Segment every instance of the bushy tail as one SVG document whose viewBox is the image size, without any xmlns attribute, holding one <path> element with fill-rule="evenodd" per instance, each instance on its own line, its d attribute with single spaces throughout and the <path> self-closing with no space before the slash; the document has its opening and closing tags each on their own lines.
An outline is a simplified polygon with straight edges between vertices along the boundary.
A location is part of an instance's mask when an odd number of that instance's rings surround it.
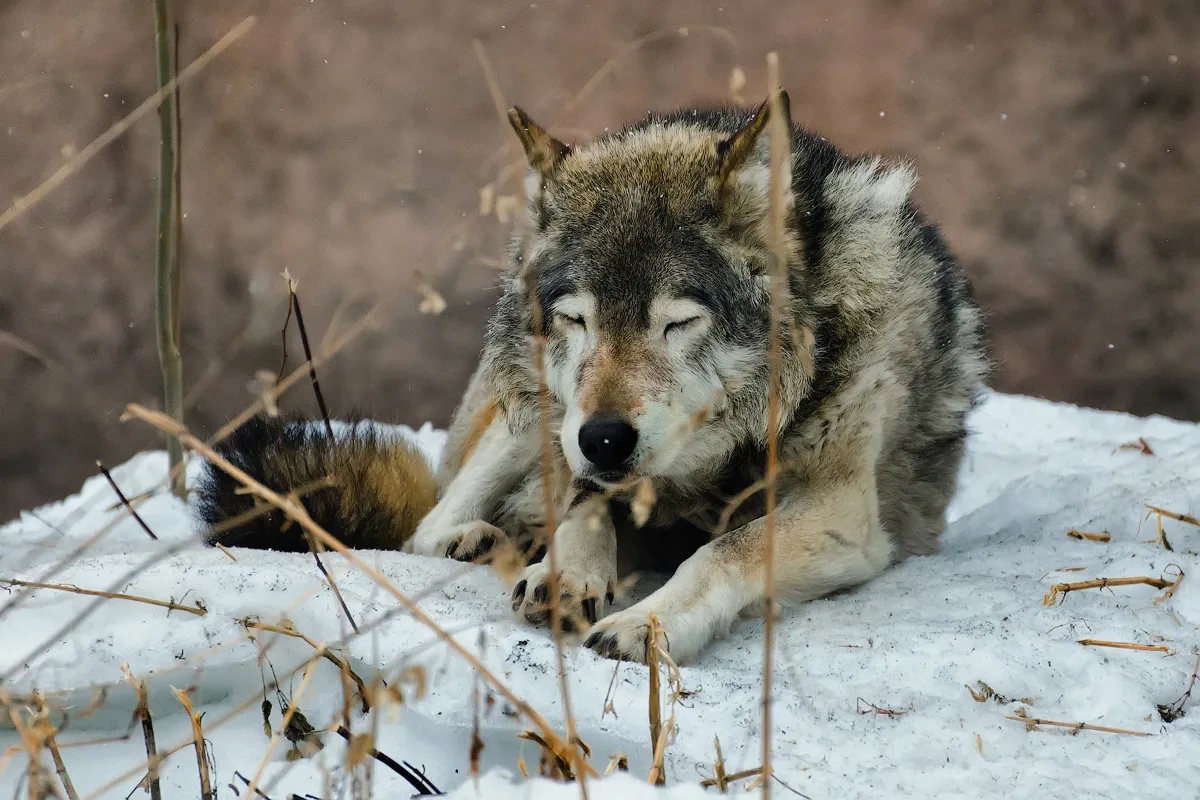
<svg viewBox="0 0 1200 800">
<path fill-rule="evenodd" d="M 296 417 L 272 417 L 261 415 L 246 422 L 216 447 L 217 453 L 269 488 L 282 494 L 296 492 L 312 519 L 350 548 L 398 550 L 436 501 L 436 488 L 431 468 L 414 444 L 367 421 L 346 424 L 331 440 L 323 424 Z M 198 515 L 206 528 L 205 539 L 208 543 L 270 550 L 307 552 L 310 548 L 303 529 L 278 510 L 239 490 L 240 484 L 212 464 L 206 463 L 198 487 Z"/>
</svg>

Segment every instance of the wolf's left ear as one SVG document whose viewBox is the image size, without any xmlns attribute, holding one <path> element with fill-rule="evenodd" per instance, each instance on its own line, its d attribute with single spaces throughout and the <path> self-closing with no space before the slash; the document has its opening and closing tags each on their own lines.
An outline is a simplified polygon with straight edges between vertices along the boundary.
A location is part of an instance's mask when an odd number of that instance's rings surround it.
<svg viewBox="0 0 1200 800">
<path fill-rule="evenodd" d="M 555 168 L 570 151 L 570 147 L 552 136 L 543 128 L 535 122 L 520 108 L 515 106 L 508 111 L 508 118 L 521 143 L 530 166 L 544 178 L 548 178 Z"/>
<path fill-rule="evenodd" d="M 778 108 L 781 124 L 779 128 L 785 138 L 785 147 L 780 167 L 783 172 L 785 202 L 790 201 L 792 172 L 791 163 L 791 126 L 790 103 L 787 91 L 780 89 L 774 98 L 769 98 L 759 105 L 751 119 L 730 137 L 717 144 L 718 169 L 717 186 L 723 196 L 739 182 L 746 183 L 763 199 L 769 198 L 770 161 L 770 129 L 773 108 Z"/>
</svg>

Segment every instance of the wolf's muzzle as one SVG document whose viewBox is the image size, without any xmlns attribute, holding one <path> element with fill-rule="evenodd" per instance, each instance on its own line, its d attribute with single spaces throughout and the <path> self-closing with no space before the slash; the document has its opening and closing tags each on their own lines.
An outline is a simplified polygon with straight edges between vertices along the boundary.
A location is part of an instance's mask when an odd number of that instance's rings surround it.
<svg viewBox="0 0 1200 800">
<path fill-rule="evenodd" d="M 578 436 L 579 447 L 585 458 L 602 472 L 618 472 L 635 450 L 638 439 L 638 433 L 636 429 L 618 417 L 607 415 L 598 415 L 590 418 L 581 426 Z"/>
</svg>

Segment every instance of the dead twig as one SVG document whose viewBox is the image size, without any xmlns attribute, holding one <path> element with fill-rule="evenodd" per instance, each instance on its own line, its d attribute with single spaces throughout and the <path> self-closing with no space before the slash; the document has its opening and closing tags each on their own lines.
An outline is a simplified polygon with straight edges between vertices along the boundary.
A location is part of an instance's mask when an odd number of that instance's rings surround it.
<svg viewBox="0 0 1200 800">
<path fill-rule="evenodd" d="M 79 595 L 131 601 L 184 612 L 199 616 L 207 615 L 207 609 L 199 605 L 195 606 L 184 605 L 171 601 L 164 601 L 135 595 L 87 589 L 61 584 L 45 583 L 6 578 L 0 578 L 0 584 L 36 589 L 47 589 L 66 592 Z"/>
<path fill-rule="evenodd" d="M 121 503 L 131 514 L 140 526 L 151 539 L 157 541 L 158 538 L 139 514 L 116 483 L 109 470 L 105 467 L 101 461 L 97 460 L 95 463 L 111 487 L 117 495 Z"/>
<path fill-rule="evenodd" d="M 423 796 L 438 795 L 442 792 L 436 788 L 429 779 L 419 772 L 411 771 L 386 754 L 381 752 L 372 746 L 366 752 L 373 758 L 386 766 L 401 777 L 417 790 L 418 795 Z M 352 742 L 355 738 L 345 727 L 339 725 L 334 731 L 348 742 Z"/>
<path fill-rule="evenodd" d="M 1058 602 L 1070 592 L 1091 589 L 1102 589 L 1114 587 L 1141 585 L 1147 585 L 1157 589 L 1172 589 L 1182 577 L 1182 571 L 1176 581 L 1144 576 L 1112 578 L 1102 578 L 1072 583 L 1061 583 L 1053 585 L 1044 597 L 1044 604 L 1048 606 L 1053 605 Z"/>
<path fill-rule="evenodd" d="M 1164 644 L 1152 645 L 1127 642 L 1092 639 L 1077 640 L 1080 645 L 1098 647 L 1142 651 L 1169 653 L 1172 651 L 1169 645 Z"/>
<path fill-rule="evenodd" d="M 134 690 L 137 703 L 133 715 L 132 721 L 140 720 L 147 754 L 147 773 L 142 783 L 146 786 L 151 796 L 151 800 L 161 800 L 161 790 L 159 776 L 159 766 L 162 760 L 158 754 L 153 722 L 148 706 L 147 694 L 144 681 L 135 678 L 127 665 L 123 665 L 122 670 L 126 680 Z"/>
<path fill-rule="evenodd" d="M 658 785 L 665 785 L 665 775 L 660 758 L 659 743 L 662 737 L 661 692 L 659 666 L 659 637 L 661 626 L 655 615 L 651 614 L 649 618 L 650 630 L 647 647 L 647 665 L 649 673 L 648 699 L 649 703 L 648 709 L 651 751 L 654 755 L 654 763 L 651 770 L 651 783 Z"/>
<path fill-rule="evenodd" d="M 209 761 L 210 756 L 207 750 L 202 727 L 202 713 L 196 713 L 193 708 L 187 691 L 172 687 L 174 695 L 184 708 L 190 720 L 194 741 L 197 760 L 201 791 L 201 800 L 215 800 L 216 794 L 212 786 Z"/>
<path fill-rule="evenodd" d="M 1111 541 L 1111 534 L 1107 531 L 1103 531 L 1096 533 L 1083 531 L 1076 529 L 1071 529 L 1066 532 L 1068 537 L 1072 539 L 1093 541 L 1106 543 Z"/>
<path fill-rule="evenodd" d="M 1144 504 L 1151 512 L 1194 526 L 1200 527 L 1200 519 L 1194 516 L 1183 514 L 1158 507 L 1148 504 Z"/>
<path fill-rule="evenodd" d="M 1079 723 L 1048 720 L 1030 717 L 1025 714 L 1023 708 L 1019 708 L 1015 714 L 1005 715 L 1006 719 L 1022 722 L 1030 731 L 1040 727 L 1058 727 L 1071 729 L 1073 733 L 1080 731 L 1092 731 L 1144 737 L 1152 735 L 1145 732 L 1119 728 L 1095 725 L 1083 722 Z"/>
</svg>

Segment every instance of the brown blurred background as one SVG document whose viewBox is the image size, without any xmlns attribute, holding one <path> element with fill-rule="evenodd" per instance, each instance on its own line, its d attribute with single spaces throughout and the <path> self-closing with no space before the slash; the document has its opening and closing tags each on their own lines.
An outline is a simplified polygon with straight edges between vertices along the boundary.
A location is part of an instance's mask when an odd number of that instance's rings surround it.
<svg viewBox="0 0 1200 800">
<path fill-rule="evenodd" d="M 182 63 L 189 62 L 251 12 L 259 25 L 183 89 L 184 316 L 182 341 L 191 426 L 208 433 L 250 401 L 254 370 L 278 368 L 287 268 L 297 280 L 312 336 L 347 328 L 374 302 L 391 296 L 376 325 L 322 370 L 322 384 L 335 414 L 358 409 L 389 421 L 445 423 L 474 364 L 506 234 L 495 213 L 480 214 L 480 190 L 512 191 L 496 181 L 512 153 L 470 41 L 482 41 L 504 95 L 568 140 L 632 120 L 652 108 L 727 101 L 732 70 L 744 70 L 748 103 L 764 96 L 764 54 L 778 50 L 796 118 L 846 148 L 908 154 L 921 171 L 919 197 L 959 253 L 993 319 L 998 389 L 1113 409 L 1200 419 L 1200 8 L 1195 0 L 1156 3 L 921 0 L 527 2 L 442 0 L 209 0 L 178 3 Z M 117 421 L 126 402 L 162 405 L 153 323 L 157 120 L 151 114 L 0 236 L 0 519 L 77 489 L 97 457 L 113 463 L 160 441 L 142 425 Z M 156 89 L 151 0 L 5 0 L 0 13 L 0 206 L 31 189 Z M 449 304 L 440 316 L 419 313 L 418 269 Z M 315 414 L 310 391 L 302 383 L 285 404 Z M 571 100 L 611 58 L 613 68 L 576 107 Z M 292 339 L 290 365 L 299 363 L 300 344 Z"/>
</svg>

